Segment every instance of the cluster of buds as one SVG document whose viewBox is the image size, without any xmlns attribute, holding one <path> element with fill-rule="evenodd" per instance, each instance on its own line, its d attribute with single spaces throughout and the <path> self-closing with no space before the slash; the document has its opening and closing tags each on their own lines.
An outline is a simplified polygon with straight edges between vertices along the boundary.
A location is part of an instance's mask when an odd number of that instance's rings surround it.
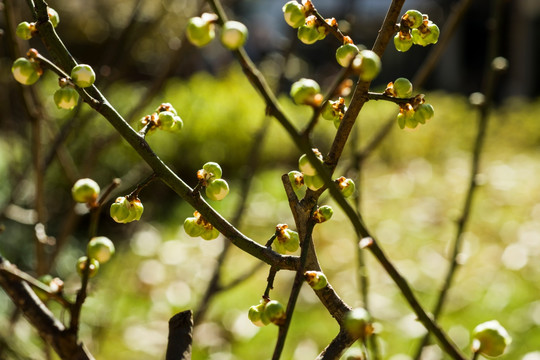
<svg viewBox="0 0 540 360">
<path fill-rule="evenodd" d="M 328 120 L 333 122 L 336 128 L 338 128 L 347 110 L 347 106 L 345 105 L 345 101 L 343 97 L 339 97 L 338 99 L 334 101 L 330 100 L 326 102 L 323 106 L 321 114 L 324 119 Z"/>
<path fill-rule="evenodd" d="M 219 231 L 213 227 L 213 225 L 206 220 L 198 211 L 195 211 L 192 217 L 187 218 L 184 222 L 184 229 L 187 235 L 194 237 L 199 237 L 199 236 L 205 240 L 211 240 L 216 239 L 219 235 Z"/>
<path fill-rule="evenodd" d="M 24 40 L 28 40 L 32 38 L 37 32 L 36 23 L 20 22 L 16 28 L 16 35 L 20 38 Z M 47 10 L 50 22 L 55 29 L 60 21 L 58 12 L 52 8 L 48 6 Z"/>
<path fill-rule="evenodd" d="M 298 233 L 288 228 L 288 225 L 284 224 L 277 224 L 275 234 L 277 239 L 273 242 L 276 252 L 282 254 L 286 254 L 293 253 L 298 250 L 300 244 L 299 237 Z"/>
<path fill-rule="evenodd" d="M 198 170 L 197 177 L 201 186 L 205 187 L 205 192 L 208 198 L 215 200 L 221 200 L 226 197 L 229 192 L 229 186 L 225 179 L 221 179 L 222 174 L 222 170 L 219 164 L 215 162 L 208 162 L 204 164 L 202 169 Z"/>
<path fill-rule="evenodd" d="M 84 272 L 87 270 L 89 278 L 94 277 L 97 273 L 101 265 L 109 261 L 116 251 L 113 242 L 109 238 L 102 236 L 98 236 L 91 239 L 87 245 L 87 255 L 79 258 L 76 265 L 77 271 L 81 277 L 84 276 Z"/>
<path fill-rule="evenodd" d="M 165 131 L 172 132 L 180 132 L 183 127 L 183 123 L 182 119 L 178 115 L 176 109 L 169 103 L 163 103 L 158 106 L 155 112 L 150 115 L 146 115 L 141 119 L 141 123 L 143 127 L 150 126 L 151 130 L 158 128 Z"/>
<path fill-rule="evenodd" d="M 144 210 L 144 207 L 142 203 L 139 198 L 135 195 L 133 196 L 129 195 L 117 198 L 110 208 L 110 215 L 115 222 L 122 223 L 127 223 L 140 220 Z"/>
<path fill-rule="evenodd" d="M 202 47 L 210 43 L 215 37 L 215 25 L 218 19 L 218 15 L 211 13 L 204 13 L 199 17 L 193 17 L 189 19 L 186 31 L 186 37 L 192 44 L 198 47 Z M 225 47 L 230 50 L 237 50 L 245 44 L 248 36 L 248 29 L 243 23 L 236 21 L 226 21 L 223 25 L 221 31 L 220 40 Z"/>
<path fill-rule="evenodd" d="M 398 125 L 402 129 L 406 127 L 413 129 L 417 127 L 420 124 L 425 124 L 427 120 L 431 119 L 434 114 L 433 106 L 425 102 L 424 96 L 423 94 L 419 94 L 408 102 L 400 103 L 400 110 L 397 116 Z M 394 82 L 390 82 L 384 92 L 385 95 L 403 99 L 411 98 L 413 91 L 412 83 L 407 78 L 397 78 Z"/>
<path fill-rule="evenodd" d="M 399 32 L 394 36 L 394 44 L 397 50 L 401 52 L 409 51 L 413 44 L 424 46 L 437 43 L 439 37 L 440 31 L 437 25 L 430 20 L 429 19 L 427 14 L 423 14 L 416 10 L 408 10 L 402 17 L 401 19 Z"/>
<path fill-rule="evenodd" d="M 305 278 L 307 283 L 315 290 L 320 290 L 324 288 L 328 285 L 328 282 L 325 274 L 319 271 L 306 271 L 304 274 L 304 278 Z"/>
<path fill-rule="evenodd" d="M 285 321 L 286 315 L 284 306 L 277 300 L 271 300 L 264 297 L 258 305 L 251 306 L 248 312 L 248 317 L 251 322 L 255 325 L 260 327 L 265 326 L 271 323 L 278 325 L 282 325 Z"/>
<path fill-rule="evenodd" d="M 311 190 L 315 191 L 323 187 L 324 183 L 323 179 L 318 173 L 316 169 L 310 161 L 306 154 L 303 154 L 299 159 L 299 169 L 303 175 L 303 181 L 306 186 Z M 322 163 L 323 159 L 322 155 L 317 148 L 311 149 L 316 156 L 318 160 Z"/>
</svg>

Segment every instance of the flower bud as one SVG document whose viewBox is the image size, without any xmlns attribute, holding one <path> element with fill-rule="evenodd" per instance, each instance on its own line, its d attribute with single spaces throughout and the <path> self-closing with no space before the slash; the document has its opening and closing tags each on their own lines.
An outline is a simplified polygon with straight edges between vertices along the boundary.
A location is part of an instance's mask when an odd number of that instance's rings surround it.
<svg viewBox="0 0 540 360">
<path fill-rule="evenodd" d="M 365 339 L 373 333 L 373 328 L 371 324 L 371 317 L 367 311 L 363 308 L 355 308 L 350 311 L 346 314 L 345 319 L 344 325 L 346 330 L 348 331 L 350 335 L 356 338 Z"/>
<path fill-rule="evenodd" d="M 264 311 L 265 316 L 267 317 L 269 321 L 277 325 L 282 325 L 284 322 L 286 317 L 285 310 L 284 306 L 279 302 L 275 300 L 270 300 L 266 305 Z"/>
<path fill-rule="evenodd" d="M 50 7 L 48 7 L 47 10 L 49 18 L 54 28 L 56 28 L 59 22 L 60 22 L 59 15 L 57 11 Z"/>
<path fill-rule="evenodd" d="M 351 62 L 359 52 L 359 50 L 357 46 L 353 44 L 349 43 L 346 43 L 338 48 L 336 52 L 336 59 L 340 66 L 344 67 L 348 67 L 349 66 Z"/>
<path fill-rule="evenodd" d="M 326 277 L 323 272 L 315 271 L 307 271 L 303 274 L 308 284 L 315 290 L 320 290 L 327 286 L 328 282 Z"/>
<path fill-rule="evenodd" d="M 188 217 L 184 222 L 183 226 L 186 233 L 188 235 L 191 237 L 198 237 L 202 235 L 206 230 L 204 226 L 203 225 L 198 223 L 198 219 L 195 217 Z"/>
<path fill-rule="evenodd" d="M 317 106 L 320 104 L 320 100 L 322 100 L 322 96 L 320 93 L 321 90 L 319 84 L 315 81 L 311 79 L 302 78 L 291 85 L 290 95 L 295 103 L 298 105 L 306 105 Z"/>
<path fill-rule="evenodd" d="M 41 77 L 42 71 L 38 63 L 35 62 L 23 57 L 20 57 L 14 61 L 11 69 L 15 80 L 24 85 L 32 85 Z"/>
<path fill-rule="evenodd" d="M 398 32 L 394 37 L 394 43 L 396 50 L 400 51 L 401 52 L 405 52 L 409 50 L 412 46 L 413 44 L 413 40 L 411 36 L 410 32 L 408 32 L 404 34 L 402 32 Z"/>
<path fill-rule="evenodd" d="M 303 179 L 303 175 L 301 172 L 297 171 L 290 171 L 288 174 L 289 180 L 294 190 L 296 191 L 303 187 L 304 184 Z"/>
<path fill-rule="evenodd" d="M 118 197 L 115 201 L 110 208 L 110 214 L 113 219 L 114 220 L 119 223 L 127 223 L 140 220 L 141 217 L 144 210 L 144 208 L 140 200 L 137 198 L 131 200 L 126 197 Z"/>
<path fill-rule="evenodd" d="M 413 86 L 411 82 L 407 79 L 406 78 L 400 77 L 393 82 L 393 87 L 395 95 L 398 98 L 408 98 L 412 96 L 413 88 Z"/>
<path fill-rule="evenodd" d="M 300 242 L 299 241 L 299 236 L 297 232 L 290 229 L 288 227 L 286 224 L 278 224 L 276 227 L 276 241 L 274 241 L 274 244 L 276 252 L 283 254 L 293 253 L 298 250 Z"/>
<path fill-rule="evenodd" d="M 259 327 L 267 326 L 270 322 L 264 311 L 265 309 L 266 303 L 267 302 L 263 301 L 261 303 L 257 305 L 251 306 L 248 312 L 248 317 L 251 322 L 255 325 Z"/>
<path fill-rule="evenodd" d="M 422 103 L 424 104 L 419 105 L 415 111 L 415 117 L 419 123 L 424 124 L 426 120 L 427 120 L 431 119 L 434 115 L 434 110 L 432 105 L 427 103 Z"/>
<path fill-rule="evenodd" d="M 90 87 L 94 84 L 96 77 L 95 73 L 91 66 L 84 64 L 79 64 L 74 67 L 71 72 L 71 77 L 76 85 L 82 88 Z"/>
<path fill-rule="evenodd" d="M 87 246 L 87 255 L 92 259 L 97 260 L 100 264 L 105 263 L 113 256 L 115 252 L 115 248 L 113 242 L 109 238 L 102 236 L 97 237 L 93 237 L 89 242 Z"/>
<path fill-rule="evenodd" d="M 172 112 L 168 111 L 163 111 L 158 114 L 159 127 L 164 130 L 170 130 L 174 124 L 175 120 L 175 116 Z"/>
<path fill-rule="evenodd" d="M 370 81 L 374 79 L 379 73 L 381 69 L 381 61 L 378 55 L 374 52 L 370 50 L 363 50 L 353 59 L 352 66 L 353 70 L 357 73 L 362 81 Z"/>
<path fill-rule="evenodd" d="M 313 217 L 314 221 L 317 223 L 322 223 L 326 221 L 330 220 L 333 215 L 333 210 L 330 206 L 326 205 L 320 207 L 314 212 Z"/>
<path fill-rule="evenodd" d="M 344 100 L 341 96 L 339 99 L 334 101 L 330 100 L 325 103 L 322 110 L 321 114 L 324 119 L 332 121 L 340 121 L 344 117 L 346 110 L 347 112 L 347 108 L 345 105 Z"/>
<path fill-rule="evenodd" d="M 315 43 L 316 41 L 324 39 L 326 35 L 324 28 L 320 30 L 317 24 L 317 20 L 315 16 L 311 15 L 306 18 L 305 23 L 298 28 L 297 36 L 299 40 L 305 44 L 309 45 Z"/>
<path fill-rule="evenodd" d="M 90 278 L 94 277 L 97 273 L 99 269 L 100 264 L 99 263 L 96 259 L 91 258 L 89 264 L 88 266 L 88 256 L 83 256 L 78 259 L 76 266 L 77 271 L 81 277 L 83 276 L 86 266 L 87 266 L 89 267 L 88 272 L 88 277 Z"/>
<path fill-rule="evenodd" d="M 79 95 L 76 90 L 71 87 L 67 86 L 55 91 L 53 98 L 56 105 L 59 109 L 65 109 L 69 110 L 74 108 L 78 104 Z"/>
<path fill-rule="evenodd" d="M 473 339 L 473 351 L 489 357 L 496 357 L 502 355 L 507 347 L 511 342 L 511 338 L 504 327 L 496 320 L 492 320 L 478 325 L 475 328 L 472 335 Z"/>
<path fill-rule="evenodd" d="M 98 196 L 100 192 L 100 188 L 98 184 L 93 180 L 88 178 L 79 179 L 72 187 L 72 194 L 73 198 L 76 202 L 83 203 L 92 203 L 96 201 Z"/>
<path fill-rule="evenodd" d="M 297 28 L 304 24 L 305 20 L 304 7 L 296 1 L 289 1 L 284 5 L 282 9 L 284 14 L 284 18 L 287 24 L 293 28 Z"/>
<path fill-rule="evenodd" d="M 212 180 L 207 184 L 205 192 L 208 197 L 209 198 L 213 200 L 221 200 L 226 197 L 226 196 L 229 192 L 229 186 L 227 182 L 225 180 L 221 179 L 214 179 L 216 180 Z"/>
<path fill-rule="evenodd" d="M 299 159 L 299 170 L 305 175 L 312 176 L 317 175 L 317 171 L 310 161 L 306 154 L 303 154 Z M 322 155 L 318 150 L 317 148 L 312 149 L 318 159 L 322 162 Z"/>
<path fill-rule="evenodd" d="M 423 14 L 417 10 L 408 10 L 403 17 L 406 21 L 408 26 L 413 29 L 415 29 L 422 25 L 423 21 Z"/>
<path fill-rule="evenodd" d="M 208 162 L 203 165 L 203 169 L 206 173 L 206 177 L 205 175 L 206 180 L 211 180 L 220 179 L 222 176 L 222 169 L 218 163 L 214 162 Z"/>
<path fill-rule="evenodd" d="M 437 43 L 440 31 L 437 25 L 430 21 L 428 21 L 426 26 L 425 24 L 416 29 L 413 29 L 411 32 L 412 38 L 414 43 L 418 45 L 425 46 Z"/>
<path fill-rule="evenodd" d="M 28 40 L 32 38 L 33 34 L 32 34 L 35 29 L 35 28 L 34 24 L 31 24 L 27 22 L 22 22 L 20 23 L 19 23 L 16 29 L 16 35 L 20 38 L 24 40 Z"/>
<path fill-rule="evenodd" d="M 198 47 L 202 47 L 206 45 L 212 41 L 215 37 L 215 25 L 209 21 L 206 17 L 193 17 L 189 19 L 188 24 L 186 30 L 186 36 L 190 43 Z"/>
<path fill-rule="evenodd" d="M 219 235 L 220 234 L 218 230 L 212 227 L 210 228 L 205 228 L 205 230 L 200 236 L 202 239 L 207 240 L 212 240 L 216 239 Z"/>
<path fill-rule="evenodd" d="M 248 30 L 246 26 L 242 23 L 237 21 L 228 21 L 223 24 L 221 35 L 221 41 L 225 47 L 231 50 L 236 50 L 244 45 L 247 39 L 248 35 Z"/>
<path fill-rule="evenodd" d="M 343 177 L 343 176 L 337 179 L 336 180 L 336 181 L 341 192 L 344 197 L 347 198 L 351 196 L 354 193 L 355 189 L 355 184 L 353 180 L 349 178 L 348 178 Z"/>
</svg>

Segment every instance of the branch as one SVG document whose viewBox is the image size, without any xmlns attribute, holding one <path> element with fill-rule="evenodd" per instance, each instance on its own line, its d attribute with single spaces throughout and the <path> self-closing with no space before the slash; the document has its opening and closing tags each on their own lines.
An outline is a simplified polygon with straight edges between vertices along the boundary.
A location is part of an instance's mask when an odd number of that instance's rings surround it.
<svg viewBox="0 0 540 360">
<path fill-rule="evenodd" d="M 191 360 L 192 335 L 193 325 L 192 310 L 187 310 L 174 315 L 169 321 L 169 330 L 168 343 L 166 353 L 166 360 Z"/>
<path fill-rule="evenodd" d="M 336 337 L 332 341 L 319 355 L 315 360 L 336 360 L 340 359 L 344 351 L 354 343 L 356 339 L 350 337 L 347 331 L 341 329 Z"/>
</svg>

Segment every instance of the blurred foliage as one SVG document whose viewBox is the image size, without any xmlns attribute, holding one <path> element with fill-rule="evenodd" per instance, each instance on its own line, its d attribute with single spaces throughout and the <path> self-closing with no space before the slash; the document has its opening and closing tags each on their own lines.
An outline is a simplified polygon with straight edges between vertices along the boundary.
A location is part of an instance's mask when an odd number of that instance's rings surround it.
<svg viewBox="0 0 540 360">
<path fill-rule="evenodd" d="M 513 100 L 493 110 L 473 214 L 459 259 L 461 266 L 441 322 L 461 348 L 469 348 L 469 330 L 479 323 L 496 317 L 515 339 L 506 358 L 520 358 L 535 349 L 540 332 L 539 269 L 536 265 L 540 259 L 540 200 L 535 197 L 540 191 L 536 178 L 540 175 L 538 144 L 540 126 L 533 115 L 540 111 L 540 103 Z M 430 307 L 446 270 L 449 244 L 453 236 L 467 186 L 471 150 L 478 115 L 463 97 L 439 93 L 426 94 L 436 110 L 435 119 L 414 131 L 400 131 L 396 125 L 381 147 L 365 162 L 360 176 L 362 207 L 366 223 L 376 234 L 393 261 L 415 289 L 424 306 Z M 110 236 L 119 246 L 117 255 L 91 283 L 91 295 L 84 306 L 82 339 L 97 357 L 121 359 L 162 358 L 166 345 L 167 321 L 175 312 L 197 306 L 223 243 L 223 239 L 207 242 L 186 236 L 180 224 L 193 210 L 157 181 L 140 193 L 145 209 L 142 222 L 120 226 L 103 213 L 99 233 Z M 238 68 L 234 67 L 215 78 L 202 72 L 185 81 L 172 79 L 155 102 L 139 115 L 153 111 L 160 101 L 172 102 L 186 124 L 181 134 L 153 133 L 148 140 L 158 155 L 194 186 L 196 171 L 205 161 L 218 161 L 224 166 L 224 177 L 231 181 L 232 194 L 215 207 L 229 217 L 242 194 L 238 193 L 238 183 L 248 157 L 253 136 L 264 120 L 264 107 Z M 277 327 L 256 328 L 247 320 L 247 309 L 258 301 L 265 288 L 266 272 L 261 270 L 246 282 L 213 300 L 205 321 L 195 330 L 194 359 L 243 359 L 272 352 Z M 55 128 L 76 120 L 77 128 L 64 144 L 73 159 L 93 159 L 74 162 L 82 169 L 88 160 L 96 164 L 89 175 L 104 187 L 115 175 L 126 179 L 117 194 L 126 194 L 149 170 L 140 164 L 136 154 L 116 139 L 103 148 L 92 146 L 114 133 L 106 121 L 83 107 L 75 119 L 54 109 L 49 94 L 55 79 L 45 79 L 38 86 Z M 267 133 L 264 148 L 241 230 L 262 244 L 272 235 L 275 224 L 292 221 L 279 175 L 295 168 L 299 153 L 274 120 Z M 372 258 L 368 257 L 372 306 L 385 358 L 410 353 L 415 340 L 424 333 L 394 285 Z M 317 227 L 314 234 L 322 267 L 339 294 L 349 305 L 360 305 L 356 271 L 356 238 L 344 215 L 336 206 L 333 220 Z M 311 359 L 331 340 L 338 327 L 308 288 L 304 287 L 294 316 L 284 358 Z M 71 181 L 56 160 L 47 173 L 48 234 L 58 234 L 65 214 L 73 205 L 69 195 Z M 1 237 L 1 253 L 25 269 L 32 265 L 32 227 L 10 216 L 2 221 L 6 228 Z M 57 261 L 53 273 L 66 280 L 66 292 L 72 295 L 80 282 L 73 267 L 85 244 L 88 215 L 81 214 L 80 224 Z M 368 102 L 358 120 L 357 129 L 361 148 L 384 121 L 398 113 L 395 105 L 382 102 Z M 25 139 L 10 133 L 0 135 L 0 168 L 14 169 L 29 162 Z M 3 207 L 11 197 L 18 210 L 29 209 L 34 195 L 29 178 L 21 182 L 17 176 L 25 173 L 19 169 L 0 188 Z M 135 105 L 141 86 L 118 83 L 106 90 L 113 104 L 123 112 Z M 15 322 L 13 346 L 23 353 L 36 355 L 39 342 L 24 320 Z M 250 270 L 256 261 L 234 248 L 224 268 L 225 283 Z M 285 303 L 292 283 L 292 273 L 279 273 L 271 296 Z M 309 111 L 282 97 L 280 102 L 300 127 L 309 119 Z M 3 293 L 0 297 L 0 336 L 6 338 L 12 306 Z M 323 145 L 336 132 L 332 122 L 320 121 L 316 135 Z M 350 158 L 347 154 L 335 175 L 347 169 Z M 433 358 L 440 358 L 438 347 L 432 347 Z"/>
</svg>

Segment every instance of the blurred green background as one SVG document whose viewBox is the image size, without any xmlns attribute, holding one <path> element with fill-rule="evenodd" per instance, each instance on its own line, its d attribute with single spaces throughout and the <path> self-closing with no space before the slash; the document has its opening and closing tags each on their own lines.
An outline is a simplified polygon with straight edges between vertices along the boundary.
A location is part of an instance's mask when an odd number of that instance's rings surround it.
<svg viewBox="0 0 540 360">
<path fill-rule="evenodd" d="M 241 197 L 247 196 L 247 208 L 239 228 L 252 239 L 265 244 L 279 222 L 293 224 L 280 176 L 296 167 L 300 153 L 275 120 L 269 123 L 249 195 L 239 193 L 257 131 L 265 124 L 265 105 L 218 41 L 201 50 L 191 48 L 181 37 L 186 19 L 206 9 L 191 1 L 130 1 L 106 2 L 50 1 L 62 16 L 58 31 L 74 56 L 98 69 L 98 85 L 120 113 L 137 128 L 139 118 L 154 111 L 161 102 L 171 102 L 185 123 L 181 134 L 155 132 L 147 138 L 154 151 L 191 186 L 196 185 L 196 171 L 207 161 L 219 161 L 232 191 L 223 201 L 210 204 L 230 219 Z M 491 115 L 472 214 L 459 258 L 460 266 L 440 323 L 460 347 L 469 354 L 470 332 L 480 322 L 498 319 L 514 339 L 504 359 L 540 360 L 540 183 L 539 119 L 540 99 L 508 97 L 502 87 Z M 478 113 L 468 102 L 467 93 L 448 92 L 433 79 L 424 94 L 437 113 L 429 123 L 412 131 L 401 131 L 396 124 L 382 144 L 364 163 L 357 182 L 364 220 L 426 308 L 431 308 L 447 269 L 450 246 L 467 191 Z M 118 253 L 91 282 L 91 293 L 83 309 L 81 339 L 98 359 L 162 359 L 166 348 L 168 319 L 177 312 L 198 307 L 225 240 L 206 241 L 186 236 L 181 225 L 194 210 L 157 180 L 140 193 L 145 209 L 142 221 L 125 225 L 115 224 L 104 209 L 97 232 L 114 240 Z M 57 86 L 57 77 L 48 71 L 34 87 L 42 112 L 41 157 L 52 159 L 45 173 L 46 232 L 64 245 L 50 273 L 66 281 L 66 294 L 74 294 L 81 281 L 73 269 L 87 242 L 89 218 L 84 206 L 75 206 L 70 195 L 71 186 L 78 177 L 91 177 L 104 188 L 117 176 L 123 180 L 113 197 L 127 194 L 151 172 L 105 121 L 84 105 L 71 112 L 57 110 L 51 96 Z M 0 180 L 0 254 L 32 274 L 34 259 L 35 193 L 30 118 L 24 108 L 21 89 L 9 73 L 11 61 L 32 45 L 47 55 L 37 40 L 13 46 L 9 45 L 9 11 L 17 23 L 30 18 L 23 4 L 5 4 L 3 24 L 4 33 L 0 72 Z M 247 309 L 258 302 L 265 289 L 268 266 L 261 267 L 246 281 L 214 298 L 203 321 L 195 329 L 193 358 L 219 360 L 270 358 L 277 334 L 277 327 L 255 328 L 247 318 Z M 408 360 L 424 332 L 393 283 L 373 258 L 367 256 L 370 281 L 370 303 L 384 359 Z M 280 89 L 280 102 L 298 129 L 306 125 L 311 115 L 309 108 L 294 105 L 287 95 L 289 83 L 302 76 L 312 76 L 326 89 L 339 68 L 331 62 L 321 62 L 301 44 L 260 52 L 250 43 L 258 64 L 272 85 Z M 357 238 L 341 210 L 334 205 L 334 219 L 315 228 L 314 237 L 322 267 L 336 291 L 350 306 L 362 306 L 358 282 Z M 296 360 L 313 359 L 333 339 L 339 328 L 306 285 L 300 295 L 283 358 Z M 25 320 L 19 317 L 7 296 L 0 291 L 0 359 L 45 359 L 41 341 Z M 355 152 L 364 147 L 387 120 L 396 116 L 398 107 L 390 103 L 370 101 L 361 112 L 354 135 L 358 141 L 348 147 L 335 175 L 359 176 L 349 170 Z M 393 70 L 381 74 L 373 84 L 377 89 L 402 73 L 420 67 L 424 49 L 398 55 L 389 48 L 382 64 Z M 252 270 L 258 261 L 233 248 L 222 269 L 225 284 Z M 336 130 L 332 123 L 321 120 L 312 139 L 323 153 L 328 150 Z M 271 297 L 286 303 L 292 283 L 292 273 L 279 271 Z M 322 57 L 332 59 L 337 44 L 329 40 L 317 48 Z M 246 9 L 258 2 L 228 2 L 230 11 L 251 15 Z M 437 346 L 429 346 L 423 359 L 447 359 Z M 49 304 L 59 318 L 68 317 L 56 303 Z M 149 92 L 164 73 L 167 77 L 161 86 Z M 60 133 L 62 141 L 54 153 L 49 153 Z M 480 91 L 480 81 L 466 85 Z M 249 26 L 254 39 L 258 37 L 256 27 Z M 324 194 L 321 201 L 333 205 Z"/>
</svg>

